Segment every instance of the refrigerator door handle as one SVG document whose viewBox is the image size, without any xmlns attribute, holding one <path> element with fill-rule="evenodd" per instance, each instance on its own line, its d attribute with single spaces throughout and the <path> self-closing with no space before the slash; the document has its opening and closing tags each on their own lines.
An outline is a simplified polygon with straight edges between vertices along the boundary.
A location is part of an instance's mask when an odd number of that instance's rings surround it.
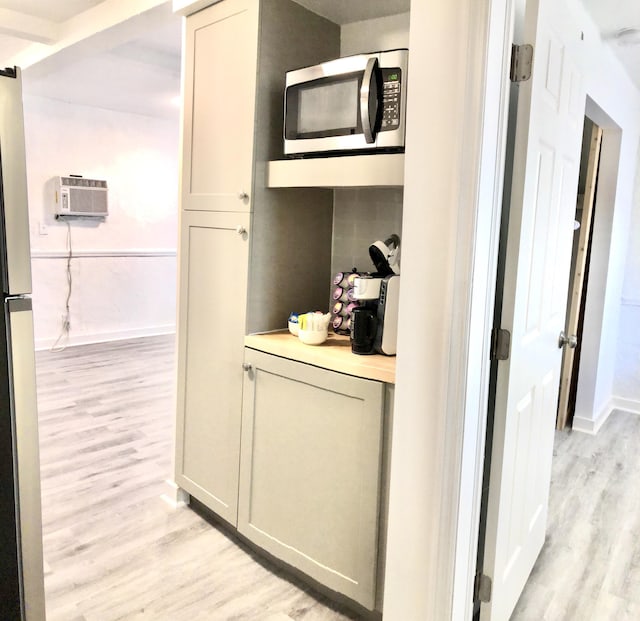
<svg viewBox="0 0 640 621">
<path fill-rule="evenodd" d="M 21 589 L 25 621 L 44 621 L 45 615 L 42 538 L 42 525 L 37 400 L 35 373 L 35 354 L 33 328 L 32 301 L 27 297 L 5 298 L 4 310 L 6 322 L 11 413 L 14 432 L 15 456 L 18 534 L 22 576 Z"/>
</svg>

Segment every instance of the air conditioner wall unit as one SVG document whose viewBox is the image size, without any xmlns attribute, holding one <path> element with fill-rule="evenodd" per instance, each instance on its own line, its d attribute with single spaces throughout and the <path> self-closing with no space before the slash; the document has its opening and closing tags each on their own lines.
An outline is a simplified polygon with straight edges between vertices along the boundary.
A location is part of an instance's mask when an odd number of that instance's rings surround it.
<svg viewBox="0 0 640 621">
<path fill-rule="evenodd" d="M 108 213 L 108 189 L 106 180 L 88 179 L 83 177 L 65 176 L 59 176 L 57 182 L 55 209 L 56 217 L 76 216 L 83 217 L 106 217 Z"/>
</svg>

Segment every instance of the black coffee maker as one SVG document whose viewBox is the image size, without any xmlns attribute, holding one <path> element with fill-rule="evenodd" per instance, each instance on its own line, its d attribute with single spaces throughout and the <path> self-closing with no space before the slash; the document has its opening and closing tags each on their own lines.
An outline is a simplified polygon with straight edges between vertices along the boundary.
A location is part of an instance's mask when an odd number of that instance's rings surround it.
<svg viewBox="0 0 640 621">
<path fill-rule="evenodd" d="M 381 284 L 385 278 L 397 273 L 393 267 L 397 262 L 397 251 L 399 247 L 400 239 L 396 234 L 392 234 L 385 242 L 377 241 L 369 247 L 369 254 L 376 268 L 376 272 L 356 279 L 355 296 L 359 306 L 351 311 L 351 322 L 350 335 L 352 352 L 356 354 L 365 355 L 377 353 L 375 346 L 379 320 L 378 313 L 378 306 Z"/>
<path fill-rule="evenodd" d="M 354 309 L 351 316 L 351 331 L 350 335 L 352 352 L 356 354 L 375 354 L 374 346 L 377 329 L 377 313 L 375 308 L 365 306 L 361 306 Z"/>
</svg>

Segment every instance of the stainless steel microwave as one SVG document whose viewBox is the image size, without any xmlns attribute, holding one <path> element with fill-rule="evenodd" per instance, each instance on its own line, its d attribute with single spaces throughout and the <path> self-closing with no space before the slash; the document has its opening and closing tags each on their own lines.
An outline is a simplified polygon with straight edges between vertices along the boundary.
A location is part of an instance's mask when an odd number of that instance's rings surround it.
<svg viewBox="0 0 640 621">
<path fill-rule="evenodd" d="M 345 57 L 308 67 L 287 72 L 285 86 L 284 117 L 284 154 L 291 157 L 358 152 L 385 151 L 393 152 L 403 151 L 405 143 L 405 120 L 407 81 L 408 49 L 398 49 Z"/>
</svg>

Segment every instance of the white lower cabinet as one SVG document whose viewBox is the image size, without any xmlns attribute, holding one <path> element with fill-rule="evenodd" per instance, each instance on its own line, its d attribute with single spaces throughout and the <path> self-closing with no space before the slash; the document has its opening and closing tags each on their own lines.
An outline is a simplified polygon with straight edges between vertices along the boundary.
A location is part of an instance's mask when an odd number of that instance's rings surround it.
<svg viewBox="0 0 640 621">
<path fill-rule="evenodd" d="M 368 609 L 375 608 L 378 561 L 385 384 L 335 372 L 246 348 L 245 353 L 245 373 L 243 391 L 240 477 L 238 512 L 238 530 L 250 540 L 276 557 L 307 574 L 322 584 L 353 599 Z"/>
<path fill-rule="evenodd" d="M 249 214 L 182 211 L 181 217 L 180 260 L 180 300 L 178 330 L 178 372 L 175 481 L 183 489 L 235 526 L 237 509 L 244 341 L 246 314 L 246 289 L 248 266 L 248 242 Z"/>
</svg>

